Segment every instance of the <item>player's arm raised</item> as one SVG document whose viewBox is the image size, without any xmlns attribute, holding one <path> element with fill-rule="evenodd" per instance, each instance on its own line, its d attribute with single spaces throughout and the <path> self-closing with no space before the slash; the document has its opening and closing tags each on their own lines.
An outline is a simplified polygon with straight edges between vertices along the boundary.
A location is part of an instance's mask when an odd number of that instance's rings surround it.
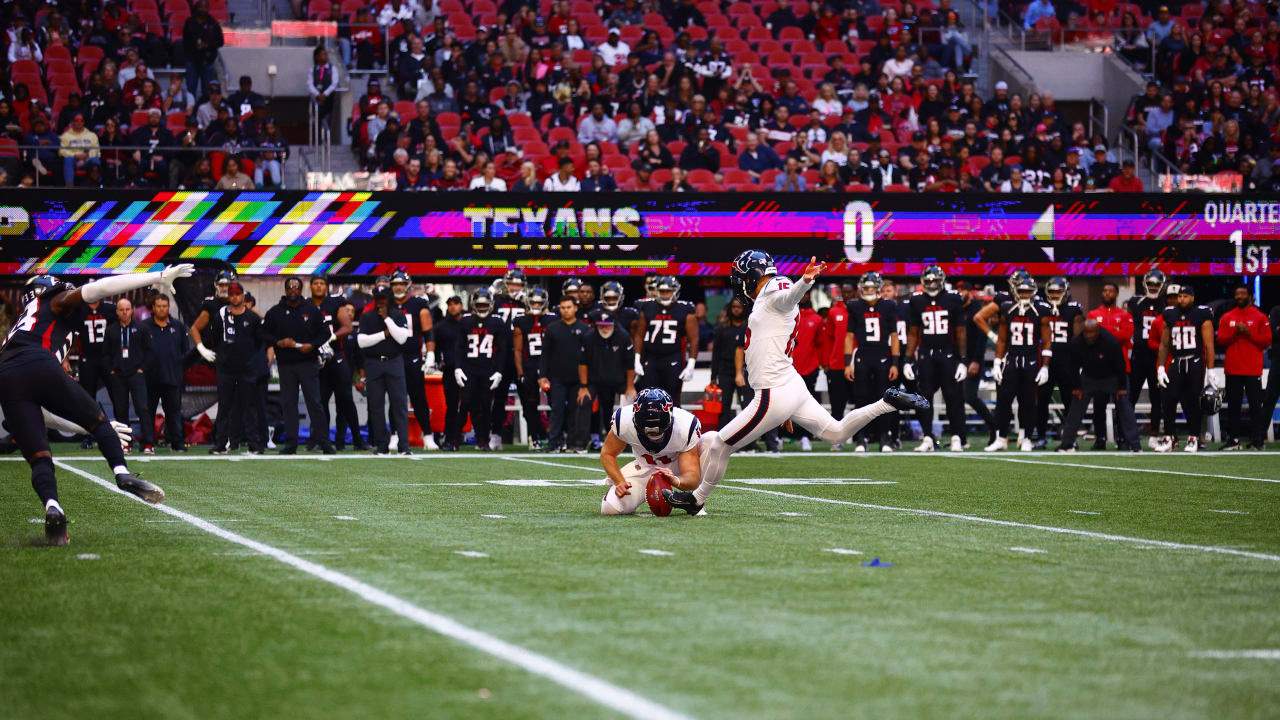
<svg viewBox="0 0 1280 720">
<path fill-rule="evenodd" d="M 600 460 L 607 475 L 614 486 L 616 495 L 620 497 L 628 495 L 631 484 L 626 481 L 619 468 L 618 456 L 627 450 L 627 445 L 611 429 L 602 445 Z"/>
<path fill-rule="evenodd" d="M 786 289 L 772 293 L 765 301 L 773 310 L 780 312 L 787 312 L 796 307 L 812 287 L 815 280 L 827 267 L 825 263 L 817 262 L 815 257 L 811 257 L 810 263 L 806 267 L 800 279 L 792 284 Z M 762 282 L 768 282 L 766 277 Z"/>
<path fill-rule="evenodd" d="M 194 274 L 194 264 L 180 264 L 166 267 L 159 271 L 146 273 L 130 273 L 112 276 L 92 281 L 81 287 L 55 296 L 50 303 L 54 313 L 64 316 L 72 310 L 86 303 L 93 303 L 151 285 L 172 296 L 174 292 L 173 284 L 176 279 L 188 277 Z"/>
</svg>

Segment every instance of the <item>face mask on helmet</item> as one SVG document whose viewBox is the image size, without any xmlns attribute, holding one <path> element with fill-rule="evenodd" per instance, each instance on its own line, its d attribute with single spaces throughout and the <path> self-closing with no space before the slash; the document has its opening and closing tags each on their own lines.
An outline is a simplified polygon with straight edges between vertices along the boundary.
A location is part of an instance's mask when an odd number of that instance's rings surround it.
<svg viewBox="0 0 1280 720">
<path fill-rule="evenodd" d="M 528 294 L 526 302 L 529 311 L 534 314 L 540 314 L 544 312 L 548 302 L 546 292 L 540 288 L 536 288 Z"/>
<path fill-rule="evenodd" d="M 1036 288 L 1034 283 L 1029 283 L 1026 281 L 1020 281 L 1014 288 L 1018 304 L 1023 307 L 1029 306 L 1034 298 Z"/>
<path fill-rule="evenodd" d="M 922 278 L 922 285 L 925 293 L 931 296 L 936 296 L 943 290 L 945 279 L 945 275 L 940 268 L 934 268 L 927 269 Z"/>
<path fill-rule="evenodd" d="M 656 297 L 657 293 L 657 286 L 658 280 L 656 276 L 651 276 L 645 279 L 645 292 L 648 297 Z"/>
<path fill-rule="evenodd" d="M 679 283 L 671 279 L 665 279 L 659 283 L 657 289 L 657 297 L 660 304 L 664 306 L 670 306 L 677 300 L 679 291 Z"/>
<path fill-rule="evenodd" d="M 1064 278 L 1053 278 L 1045 285 L 1045 295 L 1050 304 L 1055 307 L 1059 306 L 1065 299 L 1068 288 L 1068 284 Z"/>
<path fill-rule="evenodd" d="M 601 297 L 602 303 L 605 308 L 611 312 L 616 311 L 621 307 L 622 301 L 622 296 L 616 292 L 606 290 Z"/>
<path fill-rule="evenodd" d="M 492 302 L 486 294 L 472 299 L 472 313 L 481 318 L 486 318 L 491 314 L 493 307 Z"/>
<path fill-rule="evenodd" d="M 870 302 L 879 298 L 883 286 L 883 282 L 879 277 L 869 278 L 864 278 L 859 285 L 859 295 L 862 300 Z"/>
<path fill-rule="evenodd" d="M 516 280 L 508 280 L 506 283 L 506 290 L 508 295 L 513 299 L 519 301 L 525 296 L 525 285 L 523 279 L 518 279 Z"/>
<path fill-rule="evenodd" d="M 1158 271 L 1153 271 L 1148 273 L 1144 278 L 1144 285 L 1146 297 L 1153 300 L 1158 299 L 1164 287 L 1166 280 L 1164 274 Z"/>
<path fill-rule="evenodd" d="M 408 294 L 408 284 L 403 282 L 393 282 L 391 286 L 393 297 L 398 301 L 404 300 Z"/>
</svg>

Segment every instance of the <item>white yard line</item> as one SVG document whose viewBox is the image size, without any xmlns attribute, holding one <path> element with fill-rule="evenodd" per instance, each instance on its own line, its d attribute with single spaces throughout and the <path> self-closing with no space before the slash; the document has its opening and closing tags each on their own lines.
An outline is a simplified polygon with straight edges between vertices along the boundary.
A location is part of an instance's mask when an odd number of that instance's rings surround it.
<svg viewBox="0 0 1280 720">
<path fill-rule="evenodd" d="M 1223 547 L 1198 545 L 1147 539 L 1104 533 L 1011 521 L 938 511 L 863 503 L 790 493 L 751 487 L 731 486 L 720 486 L 731 490 L 772 495 L 781 497 L 869 509 L 900 512 L 933 517 L 942 517 L 1001 526 L 1036 530 L 1053 533 L 1086 537 L 1103 540 L 1138 544 L 1166 549 L 1191 550 L 1280 562 L 1280 555 L 1244 551 Z"/>
<path fill-rule="evenodd" d="M 1119 466 L 1103 466 L 1042 460 L 1035 460 L 1012 457 L 1006 457 L 995 454 L 965 454 L 961 453 L 951 456 L 974 460 L 997 461 L 1013 463 L 1102 470 L 1146 473 L 1151 474 L 1160 474 L 1240 480 L 1270 483 L 1280 483 L 1280 479 L 1274 479 L 1239 476 L 1220 474 Z"/>
<path fill-rule="evenodd" d="M 648 720 L 680 720 L 686 716 L 642 696 L 537 653 L 462 624 L 448 617 L 416 605 L 347 575 L 283 550 L 220 528 L 197 516 L 165 505 L 154 505 L 154 509 L 186 522 L 210 534 L 250 549 L 347 591 L 370 603 L 381 607 L 437 633 L 547 679 L 625 716 Z M 114 492 L 143 504 L 141 500 L 118 489 L 114 484 L 64 462 L 55 461 L 59 467 Z"/>
<path fill-rule="evenodd" d="M 1251 659 L 1280 660 L 1280 649 L 1247 649 L 1245 650 L 1215 650 L 1197 651 L 1189 653 L 1189 657 L 1212 659 Z"/>
</svg>

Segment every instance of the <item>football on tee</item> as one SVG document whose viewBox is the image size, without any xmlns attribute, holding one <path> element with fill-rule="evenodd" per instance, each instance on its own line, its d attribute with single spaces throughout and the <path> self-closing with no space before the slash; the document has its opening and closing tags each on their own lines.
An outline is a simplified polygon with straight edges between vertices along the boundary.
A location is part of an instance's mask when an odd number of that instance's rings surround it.
<svg viewBox="0 0 1280 720">
<path fill-rule="evenodd" d="M 646 495 L 648 504 L 654 516 L 669 516 L 673 508 L 662 495 L 662 490 L 671 488 L 672 486 L 667 473 L 659 471 L 652 474 L 647 482 Z"/>
</svg>

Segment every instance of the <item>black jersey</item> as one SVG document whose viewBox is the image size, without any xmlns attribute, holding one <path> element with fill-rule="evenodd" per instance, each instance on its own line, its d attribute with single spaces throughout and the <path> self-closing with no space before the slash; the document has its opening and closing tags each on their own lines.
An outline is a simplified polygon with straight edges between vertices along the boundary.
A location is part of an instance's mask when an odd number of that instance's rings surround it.
<svg viewBox="0 0 1280 720">
<path fill-rule="evenodd" d="M 1055 353 L 1054 358 L 1057 360 L 1059 351 L 1065 352 L 1070 341 L 1074 335 L 1074 325 L 1076 318 L 1084 316 L 1083 307 L 1076 301 L 1061 302 L 1056 308 L 1051 303 L 1046 303 L 1050 310 L 1050 326 L 1052 342 L 1052 348 Z"/>
<path fill-rule="evenodd" d="M 217 316 L 219 311 L 228 305 L 227 300 L 218 298 L 215 296 L 209 296 L 202 301 L 201 308 L 201 312 L 206 314 L 210 322 Z M 202 332 L 201 339 L 203 344 L 208 348 L 216 351 L 218 348 L 218 339 L 214 336 L 206 337 Z"/>
<path fill-rule="evenodd" d="M 1207 321 L 1212 323 L 1212 313 L 1209 308 L 1203 305 L 1193 305 L 1186 309 L 1176 306 L 1166 307 L 1162 314 L 1164 325 L 1170 334 L 1170 356 L 1175 359 L 1199 358 L 1203 356 L 1202 326 Z"/>
<path fill-rule="evenodd" d="M 472 382 L 488 381 L 489 376 L 503 369 L 503 358 L 509 354 L 509 333 L 506 325 L 496 314 L 483 318 L 468 312 L 459 321 L 460 327 L 455 343 L 454 357 L 458 367 L 464 371 Z"/>
<path fill-rule="evenodd" d="M 1133 339 L 1133 356 L 1150 356 L 1151 352 L 1148 343 L 1150 331 L 1155 318 L 1161 315 L 1166 306 L 1164 296 L 1152 299 L 1146 297 L 1133 296 L 1126 303 L 1126 308 L 1131 314 L 1135 331 Z"/>
<path fill-rule="evenodd" d="M 1006 347 L 1005 358 L 1018 357 L 1038 362 L 1042 339 L 1042 319 L 1052 315 L 1053 309 L 1045 302 L 1036 299 L 1025 305 L 1012 301 L 1006 301 L 1000 308 L 1001 316 L 1007 325 Z"/>
<path fill-rule="evenodd" d="M 890 336 L 897 331 L 898 307 L 894 300 L 881 299 L 872 304 L 859 298 L 847 302 L 848 318 L 848 331 L 854 334 L 858 352 L 872 354 L 878 357 L 887 355 L 890 350 Z"/>
<path fill-rule="evenodd" d="M 393 305 L 406 315 L 410 323 L 411 335 L 402 348 L 402 352 L 406 358 L 411 360 L 421 357 L 424 330 L 421 321 L 421 310 L 427 309 L 430 314 L 430 303 L 424 298 L 417 296 L 409 296 L 402 302 L 392 300 Z"/>
<path fill-rule="evenodd" d="M 322 314 L 323 320 L 335 335 L 342 326 L 337 317 L 342 307 L 350 304 L 343 296 L 327 296 L 317 307 Z M 335 353 L 344 354 L 345 339 L 339 339 L 329 344 Z"/>
<path fill-rule="evenodd" d="M 508 328 L 512 327 L 514 319 L 526 314 L 526 308 L 523 302 L 515 299 L 508 295 L 503 294 L 493 297 L 493 315 L 497 316 L 506 324 Z"/>
<path fill-rule="evenodd" d="M 958 294 L 950 292 L 941 292 L 934 297 L 922 292 L 915 292 L 909 299 L 910 316 L 909 327 L 920 328 L 919 347 L 926 350 L 955 349 L 952 333 L 966 321 L 962 298 Z"/>
<path fill-rule="evenodd" d="M 106 330 L 107 326 L 117 321 L 115 304 L 108 301 L 101 301 L 96 309 L 83 304 L 78 310 L 77 319 L 80 327 L 77 331 L 80 348 L 80 355 L 83 360 L 98 361 L 105 361 L 106 349 Z"/>
<path fill-rule="evenodd" d="M 672 355 L 680 352 L 685 339 L 687 318 L 696 313 L 692 303 L 686 301 L 678 300 L 664 307 L 658 300 L 646 299 L 637 303 L 636 309 L 647 324 L 643 347 L 645 357 L 655 357 Z M 696 354 L 695 348 L 690 354 Z"/>
<path fill-rule="evenodd" d="M 521 336 L 522 367 L 526 375 L 537 376 L 543 352 L 543 338 L 547 325 L 557 319 L 558 315 L 554 313 L 547 313 L 536 315 L 526 313 L 513 319 L 513 328 L 520 330 Z"/>
<path fill-rule="evenodd" d="M 216 341 L 217 352 L 216 367 L 234 372 L 257 375 L 266 370 L 263 320 L 253 311 L 247 308 L 239 315 L 232 313 L 229 305 L 224 304 L 212 314 L 204 336 L 206 344 L 211 340 Z"/>
<path fill-rule="evenodd" d="M 65 359 L 78 326 L 75 312 L 64 318 L 53 310 L 52 299 L 61 292 L 45 292 L 30 301 L 23 309 L 17 320 L 11 328 L 0 351 L 0 357 L 11 362 L 21 355 L 39 359 L 49 352 L 59 363 Z"/>
</svg>

